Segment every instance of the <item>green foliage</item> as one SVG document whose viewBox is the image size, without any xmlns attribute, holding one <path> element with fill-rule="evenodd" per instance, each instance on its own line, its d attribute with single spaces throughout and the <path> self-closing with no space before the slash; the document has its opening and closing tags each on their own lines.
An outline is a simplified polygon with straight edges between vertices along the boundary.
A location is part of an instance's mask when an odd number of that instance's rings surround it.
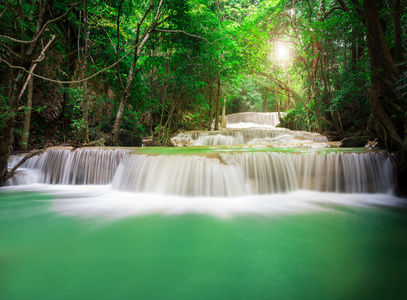
<svg viewBox="0 0 407 300">
<path fill-rule="evenodd" d="M 9 104 L 10 101 L 9 101 L 8 97 L 3 94 L 3 88 L 1 88 L 0 91 L 0 127 L 4 126 L 7 121 L 9 117 L 15 115 L 15 111 L 14 113 L 11 109 L 11 107 Z"/>
<path fill-rule="evenodd" d="M 226 101 L 227 112 L 262 111 L 264 95 L 268 98 L 268 110 L 277 110 L 277 93 L 281 103 L 281 110 L 289 110 L 285 120 L 289 127 L 303 130 L 318 127 L 315 115 L 309 115 L 298 99 L 329 121 L 333 121 L 333 115 L 337 116 L 344 130 L 364 127 L 370 114 L 367 91 L 370 83 L 369 61 L 365 39 L 365 27 L 356 13 L 352 3 L 347 1 L 350 11 L 333 10 L 331 14 L 323 16 L 337 5 L 336 1 L 234 0 L 164 0 L 162 8 L 168 7 L 159 28 L 170 32 L 154 31 L 139 56 L 136 65 L 136 75 L 129 92 L 122 128 L 138 135 L 150 134 L 150 128 L 156 128 L 156 134 L 163 143 L 177 129 L 201 129 L 208 123 L 210 111 L 216 104 L 218 78 L 221 83 L 221 102 Z M 133 58 L 137 27 L 151 1 L 105 1 L 89 1 L 90 50 L 88 76 L 112 64 L 118 59 L 130 53 L 114 67 L 88 82 L 90 101 L 90 126 L 110 133 L 124 89 Z M 38 74 L 55 79 L 76 80 L 82 77 L 84 35 L 83 24 L 83 5 L 72 11 L 66 18 L 50 25 L 41 38 L 43 45 L 53 34 L 57 37 L 37 68 Z M 78 136 L 84 125 L 81 112 L 82 88 L 74 85 L 58 88 L 65 97 L 64 103 L 53 103 L 52 92 L 45 84 L 36 81 L 36 95 L 46 99 L 34 104 L 33 130 L 40 135 L 45 135 L 49 129 L 40 117 L 53 107 L 63 111 L 56 130 L 69 132 Z M 19 39 L 31 40 L 37 25 L 41 1 L 15 1 L 0 21 L 0 31 Z M 13 63 L 28 68 L 32 61 L 21 63 L 21 55 L 29 48 L 2 38 L 0 42 L 1 58 L 11 61 L 10 50 L 14 52 Z M 25 109 L 24 97 L 15 112 L 10 105 L 10 100 L 5 94 L 6 86 L 0 86 L 0 127 L 11 116 L 21 117 Z M 392 2 L 381 11 L 382 19 L 388 21 L 385 34 L 390 46 L 393 47 Z M 49 17 L 62 15 L 71 4 L 69 0 L 52 1 Z M 154 1 L 154 7 L 139 29 L 143 33 L 153 21 L 156 14 L 158 1 Z M 407 76 L 404 72 L 397 88 L 400 97 L 407 97 Z M 289 49 L 289 56 L 283 59 L 276 54 L 281 44 Z M 405 7 L 401 21 L 404 28 L 402 36 L 404 42 L 407 37 Z M 298 96 L 292 101 L 285 90 L 293 90 Z M 0 79 L 7 78 L 3 64 L 0 68 Z M 0 12 L 5 10 L 7 2 L 0 4 Z M 33 57 L 39 54 L 40 46 Z M 322 124 L 323 129 L 332 130 Z"/>
<path fill-rule="evenodd" d="M 66 102 L 64 115 L 69 121 L 70 119 L 69 127 L 73 134 L 73 140 L 80 140 L 82 131 L 85 126 L 82 116 L 82 110 L 81 106 L 82 96 L 82 87 L 71 88 L 65 87 L 61 88 L 61 92 L 65 93 L 66 97 Z"/>
<path fill-rule="evenodd" d="M 310 129 L 310 125 L 309 120 L 307 116 L 307 112 L 305 108 L 301 107 L 301 108 L 292 109 L 286 112 L 287 113 L 283 116 L 282 116 L 280 124 L 277 126 L 287 128 L 291 130 L 303 130 L 307 131 Z"/>
<path fill-rule="evenodd" d="M 340 77 L 336 83 L 339 88 L 332 100 L 328 111 L 332 113 L 339 113 L 341 118 L 342 125 L 345 130 L 349 129 L 354 126 L 358 128 L 366 126 L 368 118 L 371 112 L 368 97 L 368 92 L 370 81 L 371 72 L 367 71 L 362 73 L 360 71 L 352 70 L 346 70 Z"/>
</svg>

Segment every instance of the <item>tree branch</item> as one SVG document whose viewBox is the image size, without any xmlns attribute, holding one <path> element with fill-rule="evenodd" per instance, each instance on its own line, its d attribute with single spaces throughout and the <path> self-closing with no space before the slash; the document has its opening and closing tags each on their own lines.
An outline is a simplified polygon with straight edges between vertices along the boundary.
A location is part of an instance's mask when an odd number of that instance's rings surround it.
<svg viewBox="0 0 407 300">
<path fill-rule="evenodd" d="M 51 79 L 34 73 L 21 66 L 16 66 L 1 58 L 0 57 L 0 61 L 3 62 L 11 68 L 21 70 L 33 76 L 41 79 L 46 81 L 61 84 L 66 84 L 81 83 L 91 79 L 120 63 L 124 59 L 135 51 L 139 47 L 141 43 L 145 44 L 145 37 L 151 33 L 147 32 L 143 35 L 141 42 L 139 40 L 139 30 L 142 24 L 153 7 L 153 3 L 146 11 L 138 25 L 137 41 L 135 45 L 131 49 L 131 50 L 118 60 L 109 66 L 102 69 L 90 76 L 79 80 L 71 81 L 63 81 Z M 149 30 L 154 26 L 150 26 Z M 84 0 L 81 0 L 81 4 L 82 2 Z M 214 43 L 218 41 L 217 39 Z"/>
<path fill-rule="evenodd" d="M 122 6 L 124 2 L 124 0 L 122 0 L 119 4 L 118 9 L 118 13 L 116 21 L 117 31 L 117 39 L 116 56 L 116 60 L 120 59 L 119 58 L 120 37 L 120 18 Z M 116 67 L 117 76 L 119 80 L 120 85 L 123 91 L 124 91 L 124 85 L 121 78 L 120 73 L 120 64 L 117 64 Z"/>
<path fill-rule="evenodd" d="M 349 9 L 343 0 L 337 0 L 337 1 L 341 7 L 343 11 L 348 12 L 349 10 Z"/>
<path fill-rule="evenodd" d="M 3 16 L 11 6 L 14 2 L 16 0 L 12 0 L 9 4 L 3 11 L 0 15 L 0 20 Z"/>
<path fill-rule="evenodd" d="M 212 42 L 209 42 L 207 39 L 200 36 L 194 35 L 181 30 L 170 30 L 160 29 L 156 29 L 154 30 L 159 32 L 176 33 L 182 33 L 188 36 L 189 36 L 200 39 L 204 40 L 207 43 L 211 45 L 212 45 L 221 40 L 227 39 L 234 40 L 233 38 L 227 37 L 218 39 Z"/>
<path fill-rule="evenodd" d="M 3 35 L 0 35 L 0 38 L 7 39 L 13 42 L 19 43 L 22 44 L 31 44 L 35 42 L 41 37 L 43 32 L 44 32 L 48 25 L 56 22 L 62 19 L 68 15 L 71 11 L 74 8 L 82 4 L 83 0 L 80 0 L 80 2 L 76 4 L 73 4 L 64 14 L 45 23 L 35 38 L 30 41 L 26 41 L 12 38 L 12 37 L 7 36 Z"/>
<path fill-rule="evenodd" d="M 157 20 L 160 14 L 161 7 L 163 3 L 163 0 L 160 0 L 160 1 L 157 11 L 155 18 L 155 20 Z"/>
<path fill-rule="evenodd" d="M 296 98 L 299 100 L 306 110 L 313 114 L 315 117 L 334 128 L 335 128 L 340 131 L 342 131 L 341 128 L 337 128 L 333 123 L 320 116 L 320 114 L 310 108 L 306 104 L 299 95 L 286 85 L 275 77 L 273 77 L 265 73 L 258 72 L 260 73 L 257 74 L 259 74 L 266 77 L 271 79 L 277 84 L 279 88 L 286 91 L 290 93 Z"/>
<path fill-rule="evenodd" d="M 30 72 L 33 72 L 35 69 L 38 63 L 39 62 L 45 57 L 45 53 L 48 48 L 56 36 L 54 35 L 47 44 L 41 52 L 37 60 L 33 61 L 35 62 L 32 66 L 30 70 Z M 32 75 L 30 74 L 29 74 L 23 87 L 19 95 L 18 99 L 21 99 L 22 95 L 23 95 L 26 88 L 28 84 L 31 79 Z"/>
<path fill-rule="evenodd" d="M 330 14 L 336 10 L 343 10 L 343 8 L 339 6 L 336 6 L 332 8 L 320 19 L 320 21 L 324 21 Z"/>
<path fill-rule="evenodd" d="M 16 56 L 20 58 L 22 58 L 22 56 L 18 54 L 4 44 L 2 46 L 5 48 L 11 53 Z"/>
<path fill-rule="evenodd" d="M 44 77 L 45 76 L 38 75 L 32 72 L 31 72 L 25 68 L 20 66 L 16 66 L 11 64 L 7 61 L 1 58 L 0 59 L 1 62 L 3 62 L 11 68 L 21 70 L 33 76 L 44 80 L 50 82 L 61 84 L 66 84 L 81 83 L 87 80 L 89 80 L 93 78 L 107 70 L 115 66 L 121 61 L 125 59 L 128 56 L 133 53 L 134 50 L 138 47 L 140 43 L 137 43 L 130 51 L 117 61 L 92 75 L 86 78 L 80 80 L 72 81 L 64 81 L 56 80 Z"/>
<path fill-rule="evenodd" d="M 15 166 L 9 171 L 8 172 L 4 174 L 3 179 L 4 181 L 12 177 L 17 169 L 30 158 L 41 154 L 45 152 L 47 150 L 45 149 L 41 149 L 43 150 L 39 150 L 33 151 L 29 153 Z"/>
</svg>

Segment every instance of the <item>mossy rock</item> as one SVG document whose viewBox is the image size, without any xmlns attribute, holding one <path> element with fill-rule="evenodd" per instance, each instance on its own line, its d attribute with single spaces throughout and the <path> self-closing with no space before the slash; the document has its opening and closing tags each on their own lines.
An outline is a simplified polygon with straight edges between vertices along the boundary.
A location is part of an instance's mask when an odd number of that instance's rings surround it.
<svg viewBox="0 0 407 300">
<path fill-rule="evenodd" d="M 348 137 L 341 140 L 341 144 L 340 147 L 364 147 L 368 142 L 368 137 L 364 136 L 351 136 L 353 137 Z"/>
</svg>

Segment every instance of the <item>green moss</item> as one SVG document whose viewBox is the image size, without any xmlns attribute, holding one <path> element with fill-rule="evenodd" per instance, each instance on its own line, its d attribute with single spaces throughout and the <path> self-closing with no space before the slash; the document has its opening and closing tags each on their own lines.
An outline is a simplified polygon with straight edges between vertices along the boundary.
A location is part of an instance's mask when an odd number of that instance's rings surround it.
<svg viewBox="0 0 407 300">
<path fill-rule="evenodd" d="M 311 152 L 324 153 L 340 152 L 361 153 L 369 151 L 365 148 L 324 148 L 318 149 L 296 148 L 274 148 L 268 147 L 260 148 L 253 146 L 231 145 L 233 146 L 206 146 L 184 147 L 145 147 L 135 150 L 136 153 L 150 155 L 208 155 L 216 153 L 241 153 L 246 152 L 250 153 L 257 152 L 267 152 L 290 153 L 313 153 Z"/>
</svg>

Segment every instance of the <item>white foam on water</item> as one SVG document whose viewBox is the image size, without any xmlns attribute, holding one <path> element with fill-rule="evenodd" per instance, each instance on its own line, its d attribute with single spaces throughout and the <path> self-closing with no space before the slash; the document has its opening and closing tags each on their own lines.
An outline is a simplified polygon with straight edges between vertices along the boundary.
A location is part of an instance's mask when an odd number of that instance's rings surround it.
<svg viewBox="0 0 407 300">
<path fill-rule="evenodd" d="M 391 194 L 355 194 L 325 193 L 302 190 L 286 193 L 236 197 L 192 197 L 172 196 L 148 193 L 135 193 L 115 191 L 108 185 L 84 185 L 80 186 L 35 184 L 22 186 L 2 188 L 6 190 L 18 190 L 42 192 L 56 196 L 52 203 L 50 210 L 63 215 L 85 218 L 100 218 L 112 220 L 150 214 L 174 215 L 193 214 L 203 214 L 221 218 L 230 218 L 236 216 L 252 215 L 271 216 L 335 211 L 335 206 L 367 207 L 378 206 L 404 206 L 406 201 Z"/>
</svg>

